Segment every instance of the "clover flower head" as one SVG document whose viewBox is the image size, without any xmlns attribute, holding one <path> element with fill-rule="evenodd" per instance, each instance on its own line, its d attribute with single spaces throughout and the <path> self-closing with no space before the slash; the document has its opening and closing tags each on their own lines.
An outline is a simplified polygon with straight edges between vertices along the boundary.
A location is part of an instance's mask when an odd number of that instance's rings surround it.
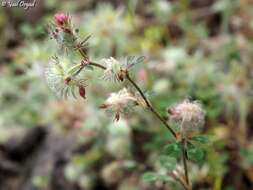
<svg viewBox="0 0 253 190">
<path fill-rule="evenodd" d="M 54 20 L 56 25 L 61 27 L 64 26 L 68 25 L 69 24 L 70 18 L 69 16 L 63 13 L 58 13 L 54 15 Z"/>
<path fill-rule="evenodd" d="M 204 125 L 205 116 L 205 112 L 202 108 L 201 104 L 199 102 L 195 101 L 191 102 L 191 101 L 187 99 L 183 101 L 183 102 L 176 105 L 169 109 L 168 110 L 168 111 L 170 115 L 170 121 L 173 125 L 174 124 L 179 127 L 180 131 L 182 134 L 186 134 L 189 132 L 195 131 L 197 130 Z"/>
<path fill-rule="evenodd" d="M 115 114 L 115 120 L 118 121 L 120 117 L 120 114 L 124 113 L 127 109 L 131 107 L 131 105 L 135 105 L 137 104 L 137 100 L 132 93 L 131 93 L 125 88 L 123 88 L 123 89 L 116 93 L 111 93 L 110 95 L 105 102 L 105 103 L 100 106 L 100 108 L 107 109 L 108 109 L 114 112 Z"/>
<path fill-rule="evenodd" d="M 119 61 L 115 59 L 112 57 L 110 57 L 110 58 L 102 60 L 103 64 L 107 67 L 106 68 L 102 77 L 104 80 L 116 82 L 123 81 L 125 77 L 125 71 Z"/>
<path fill-rule="evenodd" d="M 80 78 L 77 73 L 79 73 L 78 72 L 82 66 L 80 63 L 80 65 L 76 65 L 68 69 L 68 68 L 61 64 L 60 63 L 59 59 L 55 56 L 51 61 L 48 66 L 45 70 L 45 77 L 50 89 L 57 95 L 57 97 L 63 98 L 67 98 L 70 96 L 77 98 L 77 92 L 79 93 L 80 97 L 85 98 L 86 90 L 85 92 L 86 83 L 86 79 Z"/>
<path fill-rule="evenodd" d="M 70 16 L 63 13 L 59 13 L 54 15 L 54 21 L 51 25 L 50 23 L 48 30 L 50 35 L 52 39 L 55 39 L 58 44 L 59 44 L 61 48 L 75 48 L 77 45 L 77 33 L 73 30 L 73 26 L 71 24 L 71 20 Z"/>
</svg>

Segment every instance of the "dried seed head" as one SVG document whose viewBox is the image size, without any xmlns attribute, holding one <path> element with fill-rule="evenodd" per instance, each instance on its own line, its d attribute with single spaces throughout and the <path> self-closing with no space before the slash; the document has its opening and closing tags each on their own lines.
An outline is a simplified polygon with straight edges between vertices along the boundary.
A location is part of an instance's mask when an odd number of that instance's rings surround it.
<svg viewBox="0 0 253 190">
<path fill-rule="evenodd" d="M 57 57 L 54 57 L 53 59 L 45 70 L 45 77 L 50 88 L 58 97 L 63 98 L 67 98 L 70 96 L 74 96 L 72 97 L 76 98 L 77 91 L 78 91 L 81 97 L 85 98 L 85 94 L 86 80 L 82 78 L 74 72 L 73 73 L 73 69 L 69 69 L 62 63 L 60 61 Z M 76 65 L 79 66 L 74 68 L 78 69 L 82 66 Z"/>
<path fill-rule="evenodd" d="M 106 67 L 106 69 L 105 70 L 102 78 L 106 80 L 111 81 L 118 82 L 123 80 L 121 71 L 122 69 L 121 70 L 121 65 L 119 61 L 118 61 L 112 57 L 108 58 L 110 59 L 103 59 L 102 61 Z"/>
<path fill-rule="evenodd" d="M 137 101 L 137 99 L 125 88 L 123 88 L 123 89 L 116 93 L 111 93 L 109 97 L 107 99 L 104 104 L 101 105 L 100 108 L 107 109 L 109 109 L 115 113 L 115 121 L 118 121 L 120 117 L 120 114 L 124 113 L 126 109 L 133 105 L 136 105 Z"/>
<path fill-rule="evenodd" d="M 198 129 L 204 125 L 205 113 L 205 112 L 202 108 L 201 104 L 200 103 L 195 101 L 193 102 L 192 102 L 187 99 L 183 101 L 183 102 L 176 105 L 169 109 L 168 108 L 168 112 L 170 115 L 170 121 L 173 125 L 174 124 L 179 127 L 180 131 L 182 134 L 186 134 L 189 132 L 198 130 Z"/>
</svg>

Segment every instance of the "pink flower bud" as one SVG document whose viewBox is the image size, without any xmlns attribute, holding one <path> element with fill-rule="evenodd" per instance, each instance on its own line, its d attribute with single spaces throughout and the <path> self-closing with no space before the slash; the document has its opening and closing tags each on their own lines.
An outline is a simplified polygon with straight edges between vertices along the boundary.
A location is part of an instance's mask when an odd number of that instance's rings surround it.
<svg viewBox="0 0 253 190">
<path fill-rule="evenodd" d="M 67 25 L 68 25 L 69 20 L 69 16 L 68 16 L 63 13 L 57 13 L 59 14 L 55 14 L 54 18 L 56 25 L 60 26 Z"/>
</svg>

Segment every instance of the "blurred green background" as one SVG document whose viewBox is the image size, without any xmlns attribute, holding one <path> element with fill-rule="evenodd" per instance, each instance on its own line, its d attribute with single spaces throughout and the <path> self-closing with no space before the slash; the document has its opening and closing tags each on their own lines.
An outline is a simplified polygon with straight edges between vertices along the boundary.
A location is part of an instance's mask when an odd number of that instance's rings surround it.
<svg viewBox="0 0 253 190">
<path fill-rule="evenodd" d="M 52 20 L 55 13 L 59 12 L 70 13 L 74 26 L 79 29 L 80 36 L 92 35 L 89 41 L 89 56 L 96 61 L 112 56 L 120 60 L 130 55 L 142 55 L 146 57 L 145 63 L 136 67 L 132 74 L 137 82 L 142 88 L 151 92 L 150 98 L 161 114 L 166 117 L 166 108 L 187 97 L 201 101 L 207 114 L 203 133 L 210 135 L 212 144 L 206 153 L 204 161 L 200 164 L 190 163 L 190 177 L 193 183 L 193 189 L 206 190 L 253 190 L 253 143 L 252 139 L 253 129 L 253 62 L 253 2 L 249 0 L 119 0 L 78 0 L 74 1 L 60 0 L 37 0 L 35 6 L 25 10 L 20 7 L 0 7 L 0 179 L 0 190 L 96 190 L 154 190 L 164 189 L 168 190 L 181 189 L 176 182 L 170 181 L 165 184 L 159 182 L 151 184 L 144 183 L 141 177 L 144 172 L 149 170 L 162 171 L 157 159 L 163 148 L 172 138 L 156 119 L 148 112 L 138 108 L 117 123 L 106 113 L 98 108 L 110 92 L 117 91 L 122 86 L 108 84 L 99 79 L 101 71 L 86 74 L 90 80 L 87 90 L 87 100 L 60 100 L 48 88 L 44 75 L 44 70 L 50 59 L 57 52 L 55 42 L 48 37 L 47 26 Z"/>
</svg>

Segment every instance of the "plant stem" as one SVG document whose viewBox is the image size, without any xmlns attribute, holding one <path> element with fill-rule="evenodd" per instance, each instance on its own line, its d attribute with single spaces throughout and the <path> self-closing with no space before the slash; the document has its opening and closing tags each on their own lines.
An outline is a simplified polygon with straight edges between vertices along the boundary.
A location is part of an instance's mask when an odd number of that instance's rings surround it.
<svg viewBox="0 0 253 190">
<path fill-rule="evenodd" d="M 106 69 L 106 67 L 97 63 L 93 62 L 90 62 L 90 65 L 92 65 L 96 67 L 100 68 L 104 70 Z"/>
<path fill-rule="evenodd" d="M 185 138 L 183 138 L 181 142 L 182 146 L 182 152 L 183 162 L 184 168 L 185 178 L 186 184 L 190 187 L 189 180 L 188 172 L 187 161 L 187 155 L 186 148 L 187 142 Z M 190 189 L 192 188 L 188 188 Z"/>
<path fill-rule="evenodd" d="M 190 190 L 190 188 L 188 184 L 187 186 L 185 179 L 181 176 L 175 171 L 171 171 L 173 172 L 169 173 L 169 177 L 170 176 L 180 183 L 185 190 Z"/>
<path fill-rule="evenodd" d="M 155 109 L 145 95 L 141 89 L 132 79 L 127 72 L 126 74 L 126 78 L 135 88 L 138 91 L 145 102 L 150 111 L 156 116 L 171 133 L 176 139 L 177 137 L 177 136 L 174 130 L 168 125 L 166 121 Z M 184 187 L 186 188 L 186 184 L 188 190 L 191 190 L 191 186 L 190 188 L 188 173 L 187 162 L 186 157 L 187 159 L 186 150 L 186 140 L 184 139 L 182 139 L 182 144 L 183 160 L 185 176 L 185 183 L 182 182 Z M 93 66 L 97 67 L 104 70 L 106 69 L 106 67 L 102 65 L 95 62 L 90 62 L 89 64 Z M 79 50 L 80 54 L 85 58 L 86 58 L 85 54 L 86 53 L 81 50 Z"/>
<path fill-rule="evenodd" d="M 163 119 L 150 103 L 147 98 L 144 94 L 140 88 L 131 78 L 127 72 L 126 77 L 127 79 L 136 89 L 138 91 L 145 102 L 150 111 L 158 118 L 171 133 L 176 139 L 176 134 L 172 128 L 167 124 L 166 120 Z M 105 70 L 107 68 L 105 67 L 104 66 L 94 62 L 90 62 L 90 65 L 92 65 L 100 68 Z"/>
<path fill-rule="evenodd" d="M 167 124 L 166 120 L 163 119 L 150 103 L 140 88 L 131 78 L 127 72 L 126 78 L 128 79 L 128 80 L 136 89 L 140 94 L 145 102 L 147 106 L 150 110 L 164 125 L 172 134 L 176 139 L 176 134 L 172 128 Z"/>
</svg>

